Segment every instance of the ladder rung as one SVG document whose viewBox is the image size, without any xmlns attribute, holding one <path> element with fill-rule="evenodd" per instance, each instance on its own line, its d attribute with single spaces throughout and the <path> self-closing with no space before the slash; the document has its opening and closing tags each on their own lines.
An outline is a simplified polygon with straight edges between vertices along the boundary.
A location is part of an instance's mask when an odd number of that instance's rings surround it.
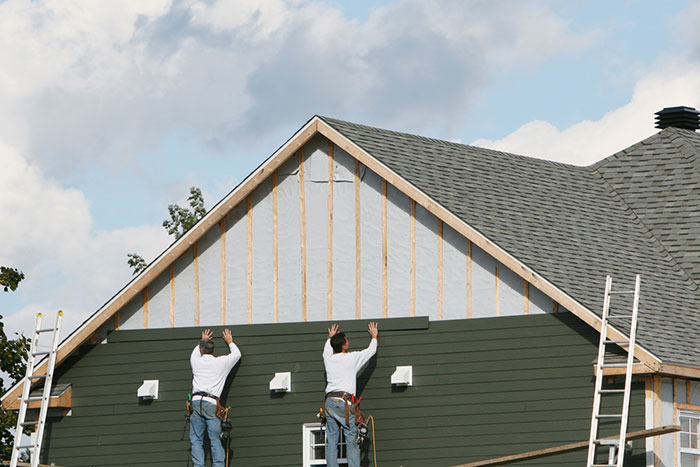
<svg viewBox="0 0 700 467">
<path fill-rule="evenodd" d="M 616 446 L 619 445 L 619 439 L 615 439 L 606 438 L 602 439 L 598 439 L 594 440 L 594 443 L 601 445 L 612 445 Z"/>
<path fill-rule="evenodd" d="M 601 394 L 607 394 L 620 393 L 624 393 L 624 389 L 603 389 L 599 390 L 600 395 Z"/>
<path fill-rule="evenodd" d="M 609 295 L 628 294 L 633 294 L 636 292 L 633 290 L 629 290 L 625 291 L 611 291 L 610 290 Z"/>
<path fill-rule="evenodd" d="M 27 445 L 20 445 L 16 448 L 19 449 L 34 449 L 36 448 L 36 444 L 29 444 Z"/>
<path fill-rule="evenodd" d="M 612 464 L 591 464 L 591 467 L 613 467 L 617 465 L 614 463 Z"/>
<path fill-rule="evenodd" d="M 37 425 L 38 423 L 38 421 L 31 421 L 27 422 L 22 422 L 21 424 L 24 426 L 28 426 Z"/>
<path fill-rule="evenodd" d="M 36 352 L 31 355 L 33 356 L 43 356 L 48 355 L 52 352 L 46 351 L 42 351 L 40 352 Z"/>
<path fill-rule="evenodd" d="M 605 339 L 604 344 L 628 344 L 630 343 L 629 340 L 606 340 Z"/>
<path fill-rule="evenodd" d="M 622 418 L 622 414 L 599 414 L 595 416 L 598 418 Z"/>
<path fill-rule="evenodd" d="M 54 332 L 54 331 L 58 330 L 55 328 L 44 328 L 36 331 L 36 333 Z"/>
<path fill-rule="evenodd" d="M 626 319 L 631 318 L 634 316 L 632 315 L 616 315 L 614 316 L 607 316 L 607 319 L 617 319 L 624 318 Z"/>
<path fill-rule="evenodd" d="M 609 364 L 601 364 L 601 368 L 624 368 L 628 365 L 625 363 L 613 363 Z"/>
<path fill-rule="evenodd" d="M 32 396 L 34 397 L 29 397 L 26 399 L 24 399 L 25 402 L 40 401 L 44 398 L 41 396 Z"/>
<path fill-rule="evenodd" d="M 46 374 L 41 374 L 43 375 L 33 375 L 27 377 L 30 379 L 39 379 L 46 378 Z"/>
</svg>

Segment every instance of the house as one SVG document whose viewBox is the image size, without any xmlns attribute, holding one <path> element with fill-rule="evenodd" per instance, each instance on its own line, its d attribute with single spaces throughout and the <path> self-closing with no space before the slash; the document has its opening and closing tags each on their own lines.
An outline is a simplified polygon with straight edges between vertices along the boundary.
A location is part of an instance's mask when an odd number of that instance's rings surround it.
<svg viewBox="0 0 700 467">
<path fill-rule="evenodd" d="M 316 418 L 324 387 L 321 351 L 329 323 L 339 322 L 355 349 L 365 345 L 367 320 L 380 321 L 380 351 L 360 376 L 358 389 L 363 409 L 377 423 L 363 454 L 364 465 L 401 466 L 446 466 L 588 439 L 605 275 L 613 275 L 615 288 L 629 288 L 636 273 L 642 278 L 629 431 L 678 422 L 684 432 L 634 442 L 626 465 L 676 467 L 697 464 L 700 415 L 700 141 L 697 112 L 686 107 L 659 113 L 661 132 L 589 167 L 572 166 L 314 116 L 264 163 L 65 340 L 59 348 L 56 384 L 71 387 L 48 424 L 40 461 L 65 466 L 188 465 L 189 442 L 182 439 L 186 395 L 191 386 L 188 356 L 203 327 L 231 328 L 244 357 L 227 382 L 223 401 L 232 408 L 231 465 L 261 466 L 324 465 L 321 429 Z M 571 453 L 527 465 L 582 465 L 586 453 Z M 158 380 L 157 400 L 140 401 L 136 391 L 147 380 Z M 411 385 L 394 385 L 390 379 L 400 365 L 412 367 Z M 270 380 L 289 371 L 290 392 L 270 391 Z M 1 399 L 5 409 L 17 405 L 18 385 Z M 625 335 L 625 327 L 608 328 L 611 336 Z M 611 368 L 607 383 L 614 385 L 620 381 Z"/>
</svg>

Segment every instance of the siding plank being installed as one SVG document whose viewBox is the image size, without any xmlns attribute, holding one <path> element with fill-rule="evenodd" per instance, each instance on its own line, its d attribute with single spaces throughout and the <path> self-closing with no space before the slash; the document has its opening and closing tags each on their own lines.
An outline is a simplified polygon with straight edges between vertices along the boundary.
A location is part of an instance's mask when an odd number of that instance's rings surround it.
<svg viewBox="0 0 700 467">
<path fill-rule="evenodd" d="M 380 320 L 379 353 L 359 375 L 358 394 L 363 396 L 363 411 L 376 419 L 374 443 L 382 467 L 446 466 L 583 440 L 588 436 L 593 388 L 591 364 L 596 354 L 596 332 L 569 313 L 430 322 L 425 318 Z M 184 419 L 184 400 L 192 382 L 188 357 L 202 330 L 193 328 L 112 332 L 107 345 L 83 346 L 79 355 L 60 367 L 56 383 L 73 383 L 73 414 L 50 422 L 41 461 L 73 466 L 107 466 L 186 464 L 189 457 L 189 441 L 180 441 Z M 328 322 L 234 326 L 234 337 L 244 357 L 227 382 L 223 401 L 232 407 L 232 465 L 263 466 L 301 465 L 301 425 L 315 422 L 324 387 L 321 352 Z M 631 403 L 630 430 L 644 428 L 644 386 L 635 382 Z M 135 392 L 144 379 L 160 379 L 160 398 L 147 405 L 139 404 Z M 270 395 L 267 384 L 275 372 L 292 371 L 293 393 Z M 355 350 L 367 344 L 366 321 L 341 322 Z M 390 377 L 397 365 L 414 365 L 414 387 L 391 388 Z M 586 452 L 535 461 L 526 465 L 581 466 Z M 643 441 L 635 441 L 631 462 L 624 465 L 644 466 Z M 363 457 L 373 466 L 371 446 L 363 446 Z M 221 327 L 216 327 L 217 353 L 222 351 Z"/>
</svg>

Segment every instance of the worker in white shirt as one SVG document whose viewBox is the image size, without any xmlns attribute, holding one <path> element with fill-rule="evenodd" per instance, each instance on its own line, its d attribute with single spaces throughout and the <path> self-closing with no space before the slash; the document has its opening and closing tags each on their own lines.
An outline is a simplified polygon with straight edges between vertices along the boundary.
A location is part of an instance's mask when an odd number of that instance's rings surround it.
<svg viewBox="0 0 700 467">
<path fill-rule="evenodd" d="M 348 352 L 349 346 L 349 341 L 344 333 L 338 332 L 338 325 L 334 324 L 328 331 L 328 338 L 324 347 L 323 356 L 327 379 L 326 394 L 324 404 L 324 411 L 326 419 L 326 461 L 328 467 L 338 467 L 337 454 L 337 447 L 341 427 L 345 436 L 348 467 L 360 467 L 360 447 L 357 441 L 357 429 L 355 423 L 355 414 L 353 408 L 354 395 L 356 390 L 356 376 L 360 369 L 375 355 L 377 348 L 378 324 L 371 321 L 368 326 L 368 331 L 371 337 L 371 341 L 368 347 L 362 351 Z"/>
<path fill-rule="evenodd" d="M 221 422 L 217 416 L 217 407 L 221 407 L 219 401 L 227 376 L 231 370 L 241 358 L 241 353 L 238 347 L 234 344 L 231 332 L 228 328 L 223 331 L 223 337 L 230 350 L 229 354 L 217 357 L 213 355 L 214 348 L 213 333 L 209 328 L 202 332 L 200 343 L 192 351 L 190 358 L 193 375 L 193 392 L 191 405 L 190 428 L 190 435 L 192 458 L 194 467 L 205 467 L 205 456 L 203 442 L 205 428 L 208 433 L 212 454 L 212 467 L 224 467 L 225 457 L 225 452 L 220 440 Z"/>
</svg>

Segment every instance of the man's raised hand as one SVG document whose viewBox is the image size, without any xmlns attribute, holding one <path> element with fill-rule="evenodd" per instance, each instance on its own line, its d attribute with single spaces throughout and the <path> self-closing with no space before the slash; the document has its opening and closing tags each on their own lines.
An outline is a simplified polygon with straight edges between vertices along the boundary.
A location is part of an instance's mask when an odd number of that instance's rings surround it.
<svg viewBox="0 0 700 467">
<path fill-rule="evenodd" d="M 222 334 L 225 341 L 229 346 L 233 341 L 232 333 L 231 333 L 230 329 L 224 329 Z"/>
<path fill-rule="evenodd" d="M 204 329 L 206 330 L 202 331 L 201 339 L 204 340 L 211 340 L 213 337 L 213 331 L 212 333 L 211 329 Z"/>
<path fill-rule="evenodd" d="M 339 326 L 337 324 L 333 324 L 328 330 L 328 338 L 330 338 L 334 336 L 338 331 L 339 330 Z"/>
<path fill-rule="evenodd" d="M 377 339 L 378 333 L 378 324 L 375 322 L 370 322 L 368 326 L 368 331 L 372 339 Z"/>
</svg>

